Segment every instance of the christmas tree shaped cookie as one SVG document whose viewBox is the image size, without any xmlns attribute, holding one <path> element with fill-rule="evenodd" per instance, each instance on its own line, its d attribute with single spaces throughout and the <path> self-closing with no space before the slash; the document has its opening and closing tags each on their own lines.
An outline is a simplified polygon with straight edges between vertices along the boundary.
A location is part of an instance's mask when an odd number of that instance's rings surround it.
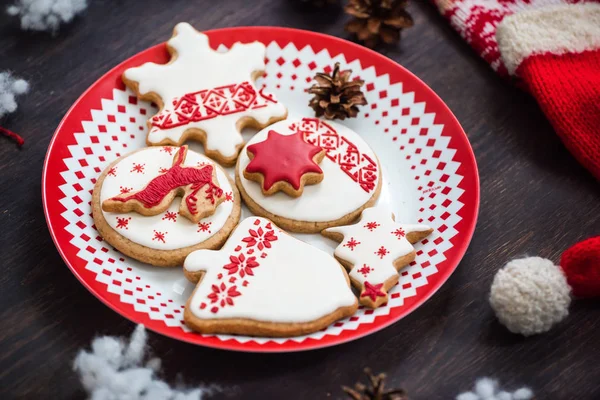
<svg viewBox="0 0 600 400">
<path fill-rule="evenodd" d="M 182 198 L 179 214 L 196 223 L 214 213 L 219 204 L 226 200 L 223 191 L 219 186 L 214 166 L 210 164 L 198 166 L 183 166 L 188 150 L 188 146 L 181 146 L 174 155 L 173 166 L 154 178 L 140 190 L 132 191 L 126 191 L 103 201 L 102 206 L 103 211 L 123 213 L 134 211 L 144 215 L 151 216 L 164 213 L 170 206 L 176 196 L 181 196 Z"/>
<path fill-rule="evenodd" d="M 127 69 L 123 75 L 123 80 L 141 99 L 152 101 L 160 107 L 160 111 L 148 121 L 149 131 L 147 139 L 148 145 L 181 145 L 189 138 L 201 141 L 208 156 L 226 165 L 233 165 L 243 144 L 243 140 L 239 132 L 246 126 L 261 128 L 286 118 L 287 112 L 284 106 L 271 94 L 256 88 L 254 80 L 263 74 L 265 67 L 265 46 L 258 42 L 246 44 L 236 43 L 224 54 L 211 49 L 206 35 L 197 31 L 188 23 L 179 23 L 174 30 L 174 35 L 166 44 L 172 58 L 168 64 L 147 63 L 139 67 Z"/>
<path fill-rule="evenodd" d="M 303 138 L 303 134 L 299 132 L 291 135 L 282 135 L 270 129 L 266 140 L 247 147 L 247 152 L 251 161 L 244 170 L 244 178 L 258 182 L 264 195 L 271 195 L 277 192 L 282 191 L 292 197 L 299 197 L 302 193 L 305 184 L 315 184 L 323 181 L 323 171 L 318 165 L 325 155 L 325 150 L 313 144 L 306 142 Z"/>
<path fill-rule="evenodd" d="M 268 220 L 260 217 L 249 217 L 240 223 L 220 251 L 201 250 L 191 253 L 184 262 L 184 273 L 189 280 L 198 283 L 186 306 L 184 317 L 186 324 L 200 333 L 219 333 L 285 337 L 311 333 L 324 328 L 335 321 L 353 314 L 357 308 L 357 300 L 350 288 L 348 277 L 344 269 L 332 256 L 285 233 Z"/>
<path fill-rule="evenodd" d="M 324 236 L 340 242 L 334 253 L 336 258 L 349 269 L 349 276 L 354 286 L 360 291 L 359 300 L 362 305 L 375 308 L 386 302 L 388 298 L 388 290 L 398 282 L 398 270 L 413 261 L 415 257 L 415 251 L 412 245 L 428 236 L 433 230 L 425 225 L 411 225 L 395 223 L 392 213 L 381 207 L 363 209 L 360 221 L 356 224 L 325 229 L 322 233 Z"/>
</svg>

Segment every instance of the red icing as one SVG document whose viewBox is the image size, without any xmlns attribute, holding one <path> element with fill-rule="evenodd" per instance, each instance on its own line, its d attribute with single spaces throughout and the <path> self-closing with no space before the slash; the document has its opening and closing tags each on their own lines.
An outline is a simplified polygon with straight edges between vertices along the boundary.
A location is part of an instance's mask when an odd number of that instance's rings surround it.
<svg viewBox="0 0 600 400">
<path fill-rule="evenodd" d="M 257 93 L 249 82 L 243 82 L 239 84 L 233 84 L 186 94 L 173 100 L 172 107 L 167 107 L 151 119 L 152 128 L 163 129 L 169 129 L 195 122 L 211 119 L 225 115 L 239 113 L 251 109 L 256 109 L 266 107 L 268 103 L 276 103 L 274 98 L 266 94 L 261 90 Z"/>
<path fill-rule="evenodd" d="M 374 222 L 369 222 L 363 226 L 366 228 L 370 231 L 372 231 L 376 229 L 376 228 L 380 226 L 380 224 L 376 222 L 372 221 Z"/>
<path fill-rule="evenodd" d="M 349 241 L 342 246 L 347 247 L 352 251 L 354 250 L 356 246 L 357 246 L 362 243 L 357 241 L 352 237 L 351 237 Z"/>
<path fill-rule="evenodd" d="M 270 223 L 265 224 L 264 229 L 261 225 L 261 221 L 256 219 L 255 225 L 257 229 L 248 229 L 249 236 L 241 240 L 246 244 L 246 248 L 242 247 L 240 242 L 234 249 L 234 253 L 229 254 L 229 263 L 222 266 L 224 272 L 217 275 L 217 282 L 211 286 L 212 290 L 207 296 L 212 305 L 211 312 L 218 313 L 219 309 L 228 306 L 234 306 L 233 298 L 239 296 L 243 296 L 243 291 L 239 292 L 237 286 L 230 286 L 228 289 L 226 282 L 230 284 L 236 283 L 237 277 L 244 279 L 241 284 L 242 287 L 247 287 L 254 276 L 254 268 L 260 268 L 260 264 L 257 260 L 257 256 L 249 256 L 254 253 L 254 245 L 264 250 L 260 258 L 266 258 L 272 242 L 276 241 L 277 237 Z M 204 309 L 207 305 L 202 302 L 199 308 Z"/>
<path fill-rule="evenodd" d="M 365 281 L 364 288 L 363 293 L 362 291 L 361 297 L 367 297 L 371 298 L 372 301 L 376 301 L 377 297 L 386 297 L 385 293 L 381 291 L 382 286 L 383 288 L 383 283 L 373 285 L 367 281 Z"/>
<path fill-rule="evenodd" d="M 381 246 L 375 253 L 375 255 L 379 256 L 381 260 L 382 258 L 388 254 L 389 254 L 389 251 L 383 246 Z"/>
<path fill-rule="evenodd" d="M 264 176 L 263 188 L 268 191 L 277 181 L 284 181 L 289 183 L 296 190 L 300 189 L 300 183 L 303 175 L 311 172 L 321 174 L 322 172 L 321 168 L 313 161 L 313 157 L 323 150 L 319 147 L 304 141 L 303 134 L 299 132 L 291 135 L 282 135 L 272 130 L 268 132 L 268 136 L 265 141 L 248 146 L 248 152 L 253 154 L 254 158 L 250 162 L 245 170 L 250 173 L 260 173 Z"/>
<path fill-rule="evenodd" d="M 135 193 L 128 196 L 119 196 L 111 198 L 110 200 L 124 202 L 135 200 L 140 202 L 147 208 L 151 208 L 160 204 L 163 200 L 171 191 L 191 184 L 192 192 L 186 195 L 184 199 L 191 214 L 197 214 L 196 203 L 197 200 L 196 195 L 202 187 L 208 186 L 205 192 L 206 198 L 210 200 L 213 205 L 215 202 L 215 197 L 221 197 L 224 191 L 213 183 L 213 165 L 207 165 L 201 168 L 187 167 L 182 166 L 188 149 L 184 146 L 179 149 L 175 156 L 175 161 L 172 167 L 163 174 L 152 179 L 145 188 Z M 135 164 L 133 170 L 139 171 L 139 164 Z M 143 172 L 143 164 L 141 168 Z"/>
<path fill-rule="evenodd" d="M 357 270 L 357 272 L 362 274 L 365 278 L 372 270 L 373 272 L 373 269 L 365 264 L 362 265 L 364 266 Z"/>
<path fill-rule="evenodd" d="M 393 234 L 399 238 L 400 239 L 404 237 L 405 235 L 405 231 L 403 229 L 399 228 L 398 227 L 395 231 L 391 232 Z"/>
<path fill-rule="evenodd" d="M 246 243 L 246 247 L 252 247 L 257 244 L 258 250 L 262 251 L 265 248 L 271 248 L 271 241 L 276 241 L 277 237 L 274 235 L 274 231 L 270 230 L 266 232 L 259 226 L 258 230 L 250 229 L 249 234 L 251 235 L 241 240 Z M 254 249 L 250 249 L 247 253 L 252 254 L 253 250 Z"/>
<path fill-rule="evenodd" d="M 116 228 L 121 228 L 128 229 L 128 224 L 131 219 L 131 217 L 126 217 L 120 218 L 122 217 L 116 217 L 117 221 L 117 225 Z"/>
<path fill-rule="evenodd" d="M 168 232 L 162 232 L 154 230 L 154 235 L 152 239 L 152 240 L 156 240 L 161 242 L 166 244 L 165 237 L 167 233 Z"/>
<path fill-rule="evenodd" d="M 210 227 L 212 223 L 213 222 L 199 222 L 198 224 L 198 228 L 197 232 L 206 232 L 210 233 Z"/>
<path fill-rule="evenodd" d="M 169 211 L 168 210 L 164 216 L 163 216 L 162 220 L 172 220 L 170 221 L 176 222 L 177 218 L 177 213 Z"/>
<path fill-rule="evenodd" d="M 292 124 L 289 128 L 294 131 L 302 133 L 306 142 L 319 146 L 326 151 L 326 157 L 338 165 L 340 169 L 348 175 L 353 180 L 358 183 L 363 190 L 370 192 L 376 188 L 376 181 L 378 177 L 377 168 L 377 163 L 366 154 L 361 152 L 355 144 L 351 142 L 346 137 L 340 136 L 334 128 L 325 122 L 317 118 L 303 118 L 300 122 Z"/>
</svg>

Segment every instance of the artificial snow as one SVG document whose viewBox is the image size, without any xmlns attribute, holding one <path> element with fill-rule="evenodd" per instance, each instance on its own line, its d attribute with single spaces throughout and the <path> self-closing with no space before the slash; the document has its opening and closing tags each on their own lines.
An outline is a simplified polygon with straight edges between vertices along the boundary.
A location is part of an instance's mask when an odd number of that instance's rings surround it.
<svg viewBox="0 0 600 400">
<path fill-rule="evenodd" d="M 533 398 L 533 392 L 528 388 L 521 388 L 511 393 L 500 389 L 497 381 L 489 378 L 481 378 L 476 381 L 475 387 L 473 391 L 463 393 L 456 396 L 456 400 L 529 400 Z"/>
<path fill-rule="evenodd" d="M 18 0 L 17 3 L 7 8 L 7 14 L 14 16 L 19 16 L 21 20 L 21 27 L 23 30 L 44 31 L 56 32 L 62 23 L 68 23 L 72 21 L 74 17 L 84 11 L 87 7 L 87 0 Z"/>
<path fill-rule="evenodd" d="M 146 352 L 147 335 L 144 326 L 140 324 L 136 328 L 128 343 L 122 338 L 108 336 L 96 338 L 92 343 L 91 352 L 81 350 L 74 361 L 73 368 L 79 375 L 83 386 L 92 400 L 200 400 L 206 389 L 182 390 L 174 389 L 155 376 L 161 365 L 160 359 L 154 358 L 143 364 Z"/>
<path fill-rule="evenodd" d="M 17 109 L 16 96 L 26 93 L 29 89 L 29 85 L 27 81 L 13 77 L 11 73 L 7 71 L 0 73 L 0 118 L 7 114 L 14 112 Z"/>
</svg>

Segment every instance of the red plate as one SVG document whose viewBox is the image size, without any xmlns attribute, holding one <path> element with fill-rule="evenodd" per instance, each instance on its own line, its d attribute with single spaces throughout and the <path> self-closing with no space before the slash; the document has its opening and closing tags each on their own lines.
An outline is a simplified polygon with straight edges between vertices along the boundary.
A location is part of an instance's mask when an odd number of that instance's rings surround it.
<svg viewBox="0 0 600 400">
<path fill-rule="evenodd" d="M 163 64 L 169 60 L 165 45 L 161 44 L 140 53 L 114 68 L 98 80 L 76 101 L 57 129 L 48 149 L 42 181 L 44 210 L 51 235 L 64 261 L 85 287 L 107 305 L 127 318 L 157 332 L 183 341 L 223 349 L 263 352 L 297 351 L 325 347 L 356 339 L 386 327 L 410 313 L 435 293 L 457 267 L 466 250 L 474 231 L 479 203 L 479 184 L 475 158 L 465 133 L 449 109 L 433 91 L 411 73 L 393 61 L 377 53 L 342 39 L 306 31 L 268 27 L 245 27 L 206 31 L 214 48 L 229 47 L 235 42 L 262 41 L 267 47 L 267 76 L 259 83 L 276 94 L 290 110 L 290 114 L 311 116 L 305 91 L 316 72 L 330 68 L 337 61 L 353 70 L 353 75 L 365 80 L 364 88 L 369 104 L 363 107 L 358 119 L 343 122 L 363 135 L 377 153 L 384 168 L 384 179 L 389 183 L 385 201 L 392 204 L 404 222 L 425 222 L 436 230 L 430 237 L 417 245 L 417 259 L 402 271 L 399 284 L 391 290 L 388 304 L 375 310 L 361 309 L 353 316 L 312 335 L 285 339 L 257 338 L 221 335 L 200 335 L 190 331 L 181 323 L 187 288 L 183 294 L 160 282 L 177 282 L 182 273 L 179 269 L 157 269 L 124 257 L 103 241 L 94 228 L 89 201 L 96 177 L 114 158 L 145 145 L 146 119 L 156 111 L 150 104 L 139 102 L 123 85 L 120 78 L 125 69 L 151 61 Z"/>
</svg>

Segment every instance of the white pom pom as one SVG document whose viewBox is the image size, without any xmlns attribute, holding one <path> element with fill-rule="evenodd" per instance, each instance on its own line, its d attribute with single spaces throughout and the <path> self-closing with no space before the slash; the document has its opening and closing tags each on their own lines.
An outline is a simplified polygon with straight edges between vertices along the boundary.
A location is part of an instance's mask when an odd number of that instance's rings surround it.
<svg viewBox="0 0 600 400">
<path fill-rule="evenodd" d="M 556 266 L 549 260 L 538 257 L 531 257 L 511 261 L 503 268 L 498 271 L 491 286 L 490 303 L 499 320 L 503 324 L 512 332 L 522 334 L 526 336 L 546 332 L 555 324 L 563 320 L 568 314 L 568 308 L 570 304 L 570 288 L 560 267 Z"/>
</svg>

